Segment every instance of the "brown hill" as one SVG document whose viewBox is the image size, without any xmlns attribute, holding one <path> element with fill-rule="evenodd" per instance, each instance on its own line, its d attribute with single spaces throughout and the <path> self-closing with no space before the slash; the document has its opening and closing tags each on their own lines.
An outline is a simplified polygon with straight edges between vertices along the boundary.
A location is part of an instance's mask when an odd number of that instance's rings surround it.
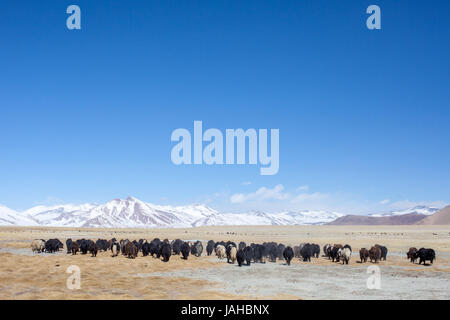
<svg viewBox="0 0 450 320">
<path fill-rule="evenodd" d="M 449 205 L 438 211 L 432 215 L 427 217 L 424 219 L 417 222 L 416 224 L 425 225 L 450 225 L 450 205 Z"/>
<path fill-rule="evenodd" d="M 427 217 L 426 215 L 414 213 L 410 213 L 408 214 L 392 216 L 377 217 L 354 215 L 347 215 L 339 218 L 327 224 L 330 225 L 411 225 L 416 224 Z"/>
</svg>

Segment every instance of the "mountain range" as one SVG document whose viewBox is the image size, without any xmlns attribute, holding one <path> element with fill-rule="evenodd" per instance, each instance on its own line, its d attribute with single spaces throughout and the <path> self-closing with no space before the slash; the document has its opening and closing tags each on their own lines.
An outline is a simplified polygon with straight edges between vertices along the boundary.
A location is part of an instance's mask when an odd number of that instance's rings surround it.
<svg viewBox="0 0 450 320">
<path fill-rule="evenodd" d="M 362 215 L 346 215 L 338 218 L 332 222 L 326 223 L 329 225 L 446 225 L 450 224 L 450 205 L 439 210 L 438 208 L 432 208 L 424 206 L 418 206 L 408 210 L 394 211 L 389 214 L 384 213 L 380 214 Z"/>
<path fill-rule="evenodd" d="M 353 215 L 347 215 L 339 218 L 327 224 L 329 225 L 410 225 L 415 224 L 428 216 L 423 214 L 411 213 L 407 213 L 409 214 L 386 216 L 386 215 L 378 217 L 371 216 Z"/>
<path fill-rule="evenodd" d="M 9 226 L 38 226 L 61 227 L 88 227 L 111 228 L 151 228 L 188 227 L 230 225 L 323 225 L 347 217 L 343 214 L 337 212 L 314 210 L 288 211 L 269 213 L 261 211 L 253 211 L 242 213 L 222 213 L 203 204 L 197 204 L 182 206 L 165 206 L 148 203 L 132 197 L 124 199 L 115 199 L 104 204 L 58 205 L 50 206 L 38 206 L 19 212 L 0 205 L 0 225 Z M 368 215 L 374 219 L 378 217 L 393 217 L 407 214 L 429 216 L 439 209 L 421 206 L 407 210 L 387 212 Z"/>
<path fill-rule="evenodd" d="M 425 218 L 417 223 L 417 224 L 422 225 L 450 225 L 450 205 L 449 205 L 440 210 L 434 214 Z"/>
</svg>

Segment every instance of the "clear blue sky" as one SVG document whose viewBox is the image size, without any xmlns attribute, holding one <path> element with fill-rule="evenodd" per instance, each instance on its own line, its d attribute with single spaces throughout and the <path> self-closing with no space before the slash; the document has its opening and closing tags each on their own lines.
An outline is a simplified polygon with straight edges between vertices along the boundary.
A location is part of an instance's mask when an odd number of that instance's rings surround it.
<svg viewBox="0 0 450 320">
<path fill-rule="evenodd" d="M 450 1 L 344 1 L 340 0 L 252 1 L 59 1 L 3 1 L 0 6 L 0 203 L 15 209 L 24 209 L 40 203 L 67 202 L 102 202 L 130 195 L 158 204 L 183 204 L 201 201 L 221 210 L 238 211 L 250 209 L 320 208 L 361 212 L 405 207 L 411 204 L 450 204 Z M 280 128 L 280 169 L 276 176 L 261 176 L 256 166 L 176 166 L 170 161 L 171 133 L 176 128 L 192 128 L 194 120 L 202 120 L 206 128 Z M 82 13 L 82 31 L 66 29 L 66 7 L 71 4 L 80 5 Z M 366 9 L 371 3 L 381 6 L 382 30 L 371 31 L 366 28 Z M 236 192 L 249 201 L 234 203 L 230 200 Z"/>
</svg>

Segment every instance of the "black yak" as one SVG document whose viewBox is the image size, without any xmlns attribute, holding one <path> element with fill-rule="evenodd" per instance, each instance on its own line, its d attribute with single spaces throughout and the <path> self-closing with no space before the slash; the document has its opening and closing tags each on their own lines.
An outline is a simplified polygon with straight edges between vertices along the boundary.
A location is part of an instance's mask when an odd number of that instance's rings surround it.
<svg viewBox="0 0 450 320">
<path fill-rule="evenodd" d="M 425 266 L 426 262 L 426 261 L 430 261 L 431 265 L 435 259 L 435 251 L 432 249 L 428 249 L 422 248 L 418 250 L 417 255 L 419 259 L 419 264 L 424 263 Z"/>
<path fill-rule="evenodd" d="M 168 243 L 163 242 L 161 246 L 161 255 L 163 259 L 164 262 L 168 262 L 170 258 L 172 250 L 171 245 Z"/>
<path fill-rule="evenodd" d="M 244 250 L 238 250 L 237 255 L 236 253 L 236 257 L 239 267 L 240 267 L 244 264 L 245 258 Z"/>
<path fill-rule="evenodd" d="M 214 250 L 214 244 L 215 244 L 213 240 L 209 240 L 207 244 L 206 251 L 208 256 L 210 256 Z"/>
<path fill-rule="evenodd" d="M 191 254 L 197 256 L 195 257 L 200 257 L 203 251 L 203 246 L 201 242 L 202 241 L 196 241 L 191 247 Z"/>
<path fill-rule="evenodd" d="M 293 257 L 294 257 L 294 253 L 293 249 L 289 246 L 288 246 L 284 249 L 283 254 L 283 256 L 288 266 L 290 263 Z"/>
<path fill-rule="evenodd" d="M 407 257 L 410 261 L 414 263 L 418 257 L 417 252 L 418 252 L 417 248 L 413 247 L 411 247 L 407 253 Z"/>
<path fill-rule="evenodd" d="M 243 253 L 244 251 L 244 256 L 247 266 L 250 266 L 251 264 L 251 260 L 253 256 L 253 251 L 251 247 L 249 246 L 248 246 L 244 248 Z"/>
<path fill-rule="evenodd" d="M 182 258 L 186 260 L 187 260 L 190 252 L 190 247 L 188 242 L 183 242 L 182 247 L 181 245 L 181 250 Z"/>
<path fill-rule="evenodd" d="M 360 257 L 361 263 L 367 262 L 369 255 L 369 251 L 365 248 L 361 248 L 360 251 Z"/>
</svg>

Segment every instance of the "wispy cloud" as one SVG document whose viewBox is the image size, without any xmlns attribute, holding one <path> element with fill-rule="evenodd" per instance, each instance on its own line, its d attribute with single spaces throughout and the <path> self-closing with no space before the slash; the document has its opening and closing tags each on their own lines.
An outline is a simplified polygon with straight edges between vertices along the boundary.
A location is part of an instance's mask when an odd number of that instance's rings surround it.
<svg viewBox="0 0 450 320">
<path fill-rule="evenodd" d="M 300 194 L 295 196 L 291 201 L 293 203 L 299 203 L 307 201 L 324 199 L 328 197 L 328 194 L 326 194 L 318 192 L 313 192 L 315 193 L 302 193 Z"/>
<path fill-rule="evenodd" d="M 383 205 L 388 204 L 390 201 L 390 199 L 385 199 L 379 202 L 379 203 Z"/>
<path fill-rule="evenodd" d="M 286 200 L 290 198 L 290 194 L 284 192 L 284 186 L 280 184 L 271 189 L 264 187 L 259 188 L 256 192 L 250 193 L 237 193 L 233 194 L 230 198 L 231 203 L 243 203 L 249 201 L 254 201 L 277 200 Z"/>
<path fill-rule="evenodd" d="M 303 192 L 310 188 L 307 186 L 302 186 L 296 189 L 296 193 L 292 194 L 288 192 L 286 192 L 284 187 L 281 183 L 272 188 L 262 187 L 254 192 L 248 193 L 237 193 L 233 194 L 230 198 L 231 203 L 242 203 L 250 201 L 260 201 L 272 200 L 289 201 L 292 203 L 299 203 L 307 201 L 324 199 L 329 195 L 319 192 L 307 193 Z"/>
<path fill-rule="evenodd" d="M 245 193 L 235 193 L 228 197 L 231 210 L 264 210 L 269 211 L 298 210 L 306 209 L 315 210 L 329 210 L 331 211 L 338 210 L 342 211 L 344 207 L 354 206 L 353 200 L 347 195 L 339 194 L 332 194 L 315 191 L 308 193 L 309 187 L 305 185 L 297 188 L 291 191 L 285 189 L 284 185 L 280 184 L 271 187 L 262 187 L 253 192 Z"/>
</svg>

